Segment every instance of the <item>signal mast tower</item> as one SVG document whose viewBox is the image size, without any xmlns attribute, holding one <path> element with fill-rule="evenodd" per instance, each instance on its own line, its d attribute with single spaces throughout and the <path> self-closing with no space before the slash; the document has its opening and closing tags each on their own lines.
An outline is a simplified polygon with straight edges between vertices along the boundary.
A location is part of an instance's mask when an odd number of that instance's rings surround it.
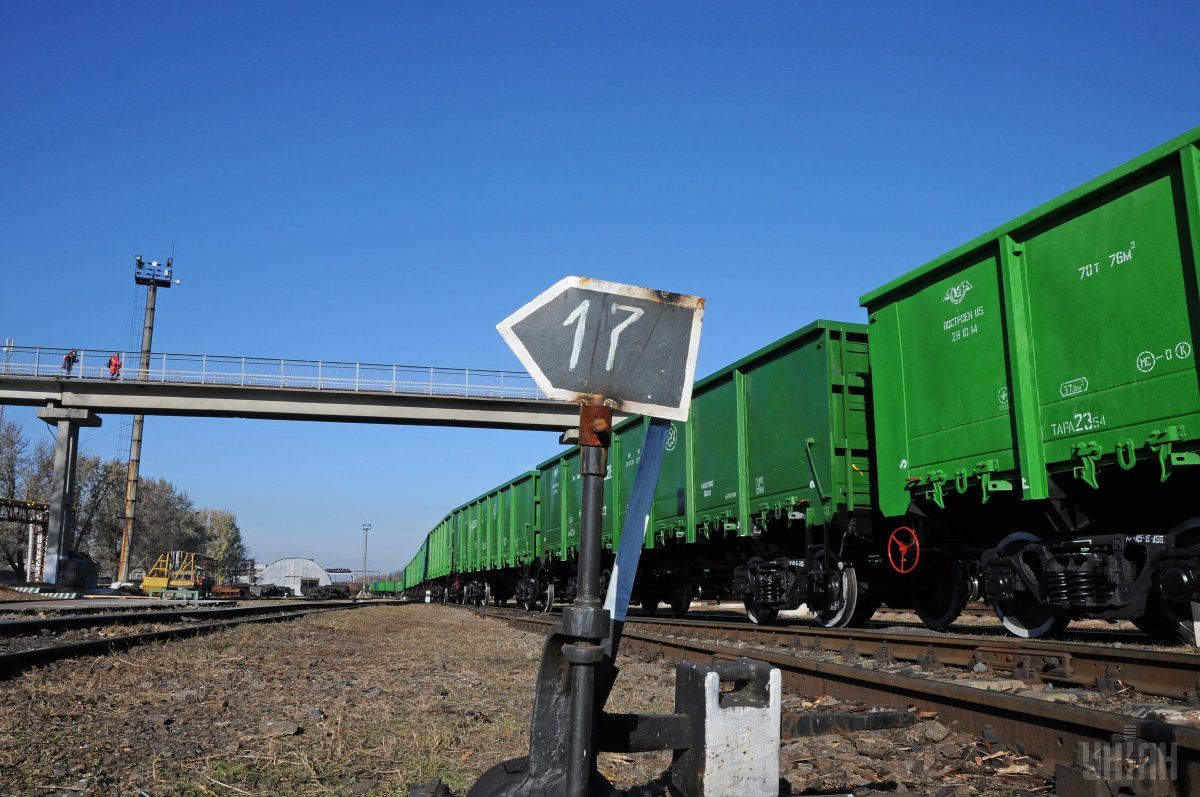
<svg viewBox="0 0 1200 797">
<path fill-rule="evenodd" d="M 148 374 L 155 316 L 156 292 L 159 287 L 168 288 L 180 281 L 172 279 L 173 258 L 168 258 L 164 265 L 155 261 L 145 262 L 140 254 L 135 257 L 135 284 L 148 286 L 138 374 L 137 378 L 140 382 L 146 379 Z M 145 415 L 133 415 L 125 500 L 124 518 L 116 580 L 120 582 L 128 581 L 131 549 L 138 495 L 141 449 Z"/>
<path fill-rule="evenodd" d="M 362 575 L 361 574 L 360 596 L 366 596 L 369 592 L 367 572 L 367 553 L 368 535 L 372 527 L 369 523 L 362 524 L 363 538 Z"/>
</svg>

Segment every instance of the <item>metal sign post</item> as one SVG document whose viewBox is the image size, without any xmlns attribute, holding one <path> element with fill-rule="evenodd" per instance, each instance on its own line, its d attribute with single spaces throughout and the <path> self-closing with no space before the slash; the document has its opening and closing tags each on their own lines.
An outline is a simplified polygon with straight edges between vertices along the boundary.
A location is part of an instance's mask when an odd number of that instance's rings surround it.
<svg viewBox="0 0 1200 797">
<path fill-rule="evenodd" d="M 606 717 L 601 711 L 616 676 L 613 658 L 615 638 L 610 607 L 601 606 L 600 583 L 603 494 L 614 409 L 645 414 L 658 419 L 687 420 L 705 300 L 696 297 L 577 277 L 567 276 L 497 326 L 501 334 L 548 397 L 581 403 L 578 431 L 582 496 L 576 597 L 548 639 L 539 672 L 529 757 L 496 765 L 473 786 L 471 795 L 565 795 L 572 797 L 609 793 L 613 789 L 595 769 L 596 731 Z M 659 453 L 648 457 L 654 466 L 639 470 L 636 513 L 644 517 L 634 536 L 639 554 L 649 503 L 661 458 L 662 426 L 652 426 L 646 437 L 652 448 L 658 439 Z M 627 554 L 618 568 L 614 587 L 626 602 L 617 611 L 624 617 L 638 558 Z M 674 744 L 685 746 L 684 720 L 673 714 Z M 634 739 L 638 722 L 626 720 L 626 744 L 646 744 L 645 739 Z M 655 726 L 659 745 L 666 739 L 661 724 Z"/>
<path fill-rule="evenodd" d="M 608 611 L 601 607 L 599 584 L 601 549 L 600 535 L 603 504 L 603 486 L 611 437 L 612 409 L 605 405 L 583 404 L 580 413 L 579 438 L 582 487 L 580 544 L 578 557 L 577 594 L 573 605 L 563 610 L 562 629 L 577 640 L 565 649 L 566 660 L 570 665 L 570 702 L 569 739 L 565 793 L 570 797 L 586 797 L 595 763 L 595 750 L 591 743 L 594 724 L 596 669 L 605 658 L 601 643 L 609 632 L 610 617 Z"/>
</svg>

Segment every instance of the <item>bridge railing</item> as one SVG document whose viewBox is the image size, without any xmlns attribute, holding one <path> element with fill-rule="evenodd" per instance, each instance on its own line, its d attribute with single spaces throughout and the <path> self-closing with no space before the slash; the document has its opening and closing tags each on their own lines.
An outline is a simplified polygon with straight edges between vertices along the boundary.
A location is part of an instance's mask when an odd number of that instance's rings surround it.
<svg viewBox="0 0 1200 797">
<path fill-rule="evenodd" d="M 71 348 L 7 346 L 0 348 L 0 377 L 28 377 L 59 380 L 110 381 L 281 388 L 379 393 L 525 399 L 542 399 L 546 397 L 525 372 L 334 361 L 286 359 L 198 354 L 152 353 L 148 369 L 141 369 L 139 352 L 118 352 L 123 365 L 115 376 L 108 367 L 113 350 L 74 349 L 78 358 L 68 370 L 65 358 Z"/>
</svg>

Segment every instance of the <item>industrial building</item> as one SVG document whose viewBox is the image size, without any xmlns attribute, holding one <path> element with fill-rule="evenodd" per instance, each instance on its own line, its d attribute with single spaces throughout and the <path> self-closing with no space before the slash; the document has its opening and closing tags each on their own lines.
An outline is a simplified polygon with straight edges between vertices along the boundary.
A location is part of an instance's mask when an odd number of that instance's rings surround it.
<svg viewBox="0 0 1200 797">
<path fill-rule="evenodd" d="M 300 595 L 304 589 L 330 585 L 332 580 L 328 571 L 311 559 L 296 557 L 281 558 L 266 566 L 257 577 L 258 584 L 272 584 L 282 587 L 290 588 L 295 595 Z"/>
</svg>

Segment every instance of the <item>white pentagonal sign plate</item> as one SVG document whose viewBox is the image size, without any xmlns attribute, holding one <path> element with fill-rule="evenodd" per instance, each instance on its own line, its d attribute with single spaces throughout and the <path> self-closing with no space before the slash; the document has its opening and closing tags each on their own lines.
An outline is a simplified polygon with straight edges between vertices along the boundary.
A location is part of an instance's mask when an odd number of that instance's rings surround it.
<svg viewBox="0 0 1200 797">
<path fill-rule="evenodd" d="M 703 298 L 580 277 L 565 277 L 498 325 L 498 330 L 543 391 L 551 398 L 572 401 L 609 401 L 619 410 L 681 421 L 687 420 L 695 371 L 704 306 Z"/>
</svg>

